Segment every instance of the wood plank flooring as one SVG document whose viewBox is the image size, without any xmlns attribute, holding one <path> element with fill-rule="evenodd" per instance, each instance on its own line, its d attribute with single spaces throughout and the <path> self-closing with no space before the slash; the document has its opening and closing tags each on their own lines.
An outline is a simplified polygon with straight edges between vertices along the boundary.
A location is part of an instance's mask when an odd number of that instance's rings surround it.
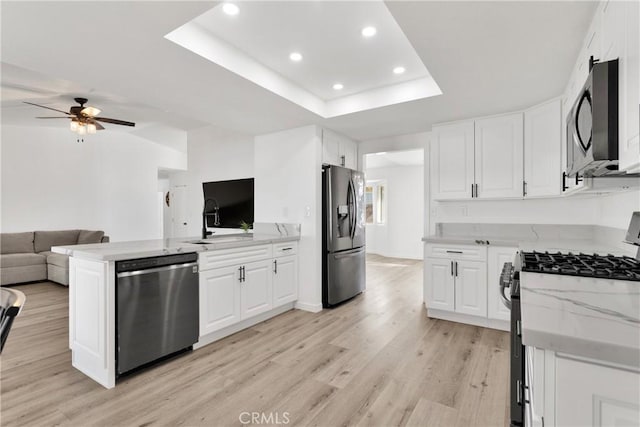
<svg viewBox="0 0 640 427">
<path fill-rule="evenodd" d="M 422 302 L 422 262 L 369 256 L 367 260 L 367 291 L 347 304 L 315 314 L 293 310 L 203 348 L 123 379 L 111 390 L 106 390 L 73 368 L 68 343 L 68 289 L 48 282 L 18 286 L 27 296 L 27 304 L 15 322 L 1 358 L 0 423 L 4 426 L 92 425 L 111 426 L 216 426 L 241 425 L 240 416 L 243 412 L 264 414 L 255 424 L 280 424 L 318 426 L 508 426 L 508 333 L 427 318 Z M 251 414 L 243 414 L 243 421 L 251 421 Z"/>
</svg>

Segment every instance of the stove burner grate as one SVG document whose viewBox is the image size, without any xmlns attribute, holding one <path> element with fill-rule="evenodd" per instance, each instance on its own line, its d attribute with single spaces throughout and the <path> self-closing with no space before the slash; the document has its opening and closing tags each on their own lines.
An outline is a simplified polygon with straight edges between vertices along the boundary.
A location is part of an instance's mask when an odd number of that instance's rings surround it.
<svg viewBox="0 0 640 427">
<path fill-rule="evenodd" d="M 623 256 L 604 255 L 579 253 L 579 254 L 554 252 L 521 252 L 522 271 L 589 277 L 623 280 L 640 281 L 640 262 L 634 258 Z"/>
</svg>

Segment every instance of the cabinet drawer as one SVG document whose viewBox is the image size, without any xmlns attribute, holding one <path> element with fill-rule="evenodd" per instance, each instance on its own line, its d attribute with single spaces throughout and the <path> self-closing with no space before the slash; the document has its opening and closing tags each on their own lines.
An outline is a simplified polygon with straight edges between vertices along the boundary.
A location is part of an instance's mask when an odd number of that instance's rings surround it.
<svg viewBox="0 0 640 427">
<path fill-rule="evenodd" d="M 296 241 L 291 242 L 273 243 L 273 256 L 276 257 L 292 255 L 297 254 L 298 250 L 298 244 L 299 243 Z"/>
<path fill-rule="evenodd" d="M 469 260 L 486 261 L 486 246 L 466 245 L 434 244 L 427 244 L 426 246 L 425 257 L 454 259 L 465 260 Z"/>
<path fill-rule="evenodd" d="M 201 252 L 199 255 L 199 267 L 201 271 L 233 265 L 244 264 L 270 258 L 272 257 L 272 245 L 264 245 L 224 249 Z"/>
</svg>

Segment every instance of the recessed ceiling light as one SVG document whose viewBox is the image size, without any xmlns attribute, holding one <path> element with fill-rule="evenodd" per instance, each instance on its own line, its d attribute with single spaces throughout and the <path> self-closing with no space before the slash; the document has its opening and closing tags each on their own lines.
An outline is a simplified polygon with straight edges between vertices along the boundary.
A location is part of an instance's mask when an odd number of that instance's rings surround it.
<svg viewBox="0 0 640 427">
<path fill-rule="evenodd" d="M 297 62 L 301 61 L 303 57 L 302 56 L 299 52 L 292 52 L 289 56 L 289 58 L 293 61 Z"/>
<path fill-rule="evenodd" d="M 370 37 L 374 36 L 377 32 L 377 30 L 375 27 L 371 26 L 366 26 L 368 27 L 363 28 L 361 32 L 361 34 L 365 37 Z"/>
<path fill-rule="evenodd" d="M 404 67 L 399 66 L 394 68 L 393 71 L 394 74 L 402 74 L 406 71 Z"/>
<path fill-rule="evenodd" d="M 239 7 L 236 5 L 232 3 L 227 3 L 223 4 L 223 12 L 228 15 L 233 16 L 238 14 L 239 12 Z"/>
<path fill-rule="evenodd" d="M 344 86 L 340 83 L 337 83 L 333 85 L 333 89 L 336 90 L 342 90 Z"/>
</svg>

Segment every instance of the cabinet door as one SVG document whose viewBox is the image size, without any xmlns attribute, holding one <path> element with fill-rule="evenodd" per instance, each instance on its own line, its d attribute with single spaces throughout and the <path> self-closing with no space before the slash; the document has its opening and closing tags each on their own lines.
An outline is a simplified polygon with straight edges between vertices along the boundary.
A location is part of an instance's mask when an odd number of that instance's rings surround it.
<svg viewBox="0 0 640 427">
<path fill-rule="evenodd" d="M 341 166 L 340 157 L 340 147 L 339 140 L 336 134 L 327 130 L 322 130 L 322 163 L 325 164 Z"/>
<path fill-rule="evenodd" d="M 488 250 L 487 264 L 488 272 L 487 276 L 488 280 L 487 285 L 488 290 L 487 293 L 488 318 L 509 321 L 510 319 L 510 310 L 502 303 L 502 299 L 500 295 L 500 289 L 499 282 L 502 269 L 505 263 L 514 261 L 517 252 L 517 248 L 507 247 L 495 247 L 491 246 Z"/>
<path fill-rule="evenodd" d="M 273 308 L 296 300 L 298 291 L 298 277 L 297 256 L 289 256 L 287 257 L 281 257 L 273 260 Z"/>
<path fill-rule="evenodd" d="M 358 170 L 358 157 L 357 144 L 353 141 L 349 140 L 343 137 L 340 141 L 339 145 L 340 153 L 339 160 L 342 165 L 343 166 L 354 170 Z"/>
<path fill-rule="evenodd" d="M 627 370 L 618 369 L 597 364 L 593 364 L 557 356 L 555 385 L 556 389 L 556 426 L 626 426 L 637 425 L 640 418 L 640 373 Z"/>
<path fill-rule="evenodd" d="M 521 113 L 517 113 L 478 120 L 475 123 L 475 181 L 477 185 L 477 198 L 494 198 L 523 197 L 523 118 Z"/>
<path fill-rule="evenodd" d="M 240 321 L 240 280 L 239 265 L 202 271 L 201 270 L 199 275 L 200 291 L 199 303 L 200 315 L 200 337 Z"/>
<path fill-rule="evenodd" d="M 472 121 L 434 127 L 431 145 L 431 177 L 433 198 L 437 200 L 456 199 L 470 199 L 472 194 L 472 186 L 474 182 L 474 126 Z"/>
<path fill-rule="evenodd" d="M 272 307 L 272 260 L 265 260 L 244 264 L 244 281 L 240 282 L 241 296 L 241 319 L 243 320 L 264 312 L 269 311 Z"/>
<path fill-rule="evenodd" d="M 472 261 L 454 261 L 455 291 L 455 311 L 459 313 L 485 317 L 487 316 L 487 277 L 486 262 Z"/>
<path fill-rule="evenodd" d="M 640 172 L 640 130 L 639 126 L 640 116 L 639 108 L 640 96 L 640 3 L 636 1 L 624 2 L 627 9 L 625 15 L 626 19 L 625 44 L 624 54 L 620 57 L 620 79 L 619 83 L 620 107 L 620 115 L 619 168 L 629 172 Z"/>
<path fill-rule="evenodd" d="M 524 131 L 525 135 L 524 144 L 524 166 L 525 196 L 547 196 L 561 194 L 561 183 L 558 177 L 562 174 L 561 161 L 561 150 L 562 134 L 560 100 L 556 100 L 540 106 L 535 107 L 525 112 L 524 117 Z"/>
<path fill-rule="evenodd" d="M 453 261 L 446 259 L 425 259 L 424 300 L 426 307 L 442 310 L 450 311 L 454 311 L 454 291 Z"/>
</svg>

